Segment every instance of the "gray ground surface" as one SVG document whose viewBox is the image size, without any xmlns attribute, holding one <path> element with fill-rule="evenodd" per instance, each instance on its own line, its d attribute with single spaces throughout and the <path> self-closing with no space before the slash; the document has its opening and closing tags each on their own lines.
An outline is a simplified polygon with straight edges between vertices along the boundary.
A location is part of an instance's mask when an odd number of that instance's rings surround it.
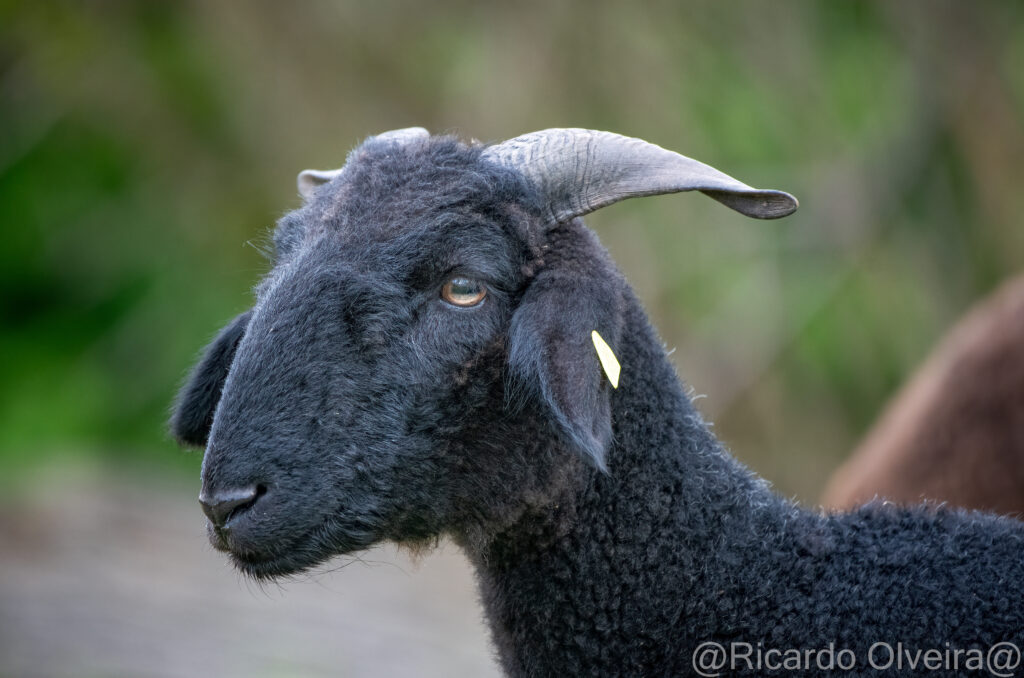
<svg viewBox="0 0 1024 678">
<path fill-rule="evenodd" d="M 330 564 L 336 571 L 265 589 L 241 579 L 206 542 L 202 517 L 194 498 L 197 488 L 181 484 L 154 485 L 124 476 L 111 480 L 108 473 L 65 473 L 45 475 L 17 500 L 0 499 L 0 674 L 3 678 L 178 677 L 463 676 L 493 676 L 498 674 L 477 602 L 471 570 L 456 548 L 447 544 L 415 563 L 389 546 L 363 554 L 361 561 L 338 560 Z"/>
</svg>

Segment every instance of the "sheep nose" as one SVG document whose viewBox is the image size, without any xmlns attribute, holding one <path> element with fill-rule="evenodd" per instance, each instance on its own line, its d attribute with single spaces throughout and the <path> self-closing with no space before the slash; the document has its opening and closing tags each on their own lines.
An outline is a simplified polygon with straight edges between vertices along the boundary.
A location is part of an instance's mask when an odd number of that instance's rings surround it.
<svg viewBox="0 0 1024 678">
<path fill-rule="evenodd" d="M 211 493 L 201 492 L 199 498 L 202 510 L 214 526 L 222 528 L 233 515 L 251 507 L 266 491 L 263 485 L 255 485 L 244 488 L 235 488 Z"/>
</svg>

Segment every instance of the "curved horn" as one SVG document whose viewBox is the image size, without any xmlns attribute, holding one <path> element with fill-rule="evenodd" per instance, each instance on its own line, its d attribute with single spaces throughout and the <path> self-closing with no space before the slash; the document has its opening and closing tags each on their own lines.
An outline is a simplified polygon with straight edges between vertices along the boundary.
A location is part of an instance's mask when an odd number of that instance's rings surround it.
<svg viewBox="0 0 1024 678">
<path fill-rule="evenodd" d="M 342 174 L 344 167 L 332 170 L 317 170 L 309 169 L 301 171 L 297 178 L 297 185 L 300 195 L 305 199 L 311 198 L 316 188 Z M 429 137 L 429 131 L 419 126 L 388 131 L 368 138 L 364 143 L 381 142 L 392 142 L 403 144 Z"/>
<path fill-rule="evenodd" d="M 787 216 L 797 209 L 798 201 L 790 194 L 779 191 L 755 189 L 705 164 L 644 141 L 608 132 L 582 129 L 550 129 L 524 135 L 488 148 L 484 152 L 484 158 L 519 170 L 540 190 L 547 200 L 551 224 L 562 222 L 628 198 L 694 190 L 698 190 L 744 215 L 762 219 L 772 219 Z"/>
</svg>

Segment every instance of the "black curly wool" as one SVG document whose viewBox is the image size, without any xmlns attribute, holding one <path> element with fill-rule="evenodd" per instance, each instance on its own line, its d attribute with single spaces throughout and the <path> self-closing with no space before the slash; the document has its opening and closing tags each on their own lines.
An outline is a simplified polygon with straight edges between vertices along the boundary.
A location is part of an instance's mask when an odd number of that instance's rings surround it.
<svg viewBox="0 0 1024 678">
<path fill-rule="evenodd" d="M 282 577 L 382 540 L 416 544 L 443 534 L 454 539 L 472 560 L 501 664 L 509 676 L 693 676 L 693 651 L 707 641 L 783 650 L 850 649 L 858 667 L 837 675 L 874 675 L 865 658 L 878 641 L 914 650 L 987 648 L 1008 640 L 1024 646 L 1024 523 L 983 514 L 931 507 L 900 509 L 876 504 L 845 515 L 820 515 L 781 498 L 723 450 L 687 397 L 638 301 L 592 233 L 577 219 L 545 230 L 538 197 L 517 173 L 482 161 L 479 150 L 446 137 L 405 145 L 368 142 L 352 155 L 343 176 L 320 188 L 307 205 L 282 219 L 275 236 L 276 265 L 257 290 L 257 300 L 241 340 L 229 331 L 182 393 L 179 439 L 207 441 L 203 473 L 204 497 L 236 487 L 262 487 L 254 507 L 237 509 L 210 537 L 243 571 L 255 577 Z M 455 308 L 437 293 L 454 274 L 483 282 L 489 294 L 477 308 Z M 589 335 L 596 328 L 623 364 L 618 390 L 604 378 Z M 960 675 L 967 672 L 948 668 L 920 673 L 894 667 L 877 675 Z M 741 664 L 721 675 L 782 675 Z M 832 675 L 812 667 L 804 675 Z"/>
<path fill-rule="evenodd" d="M 509 675 L 692 675 L 692 652 L 703 642 L 762 644 L 763 648 L 851 648 L 863 670 L 842 675 L 874 675 L 866 665 L 869 646 L 880 641 L 915 649 L 989 647 L 1003 641 L 1024 642 L 1024 525 L 1008 519 L 951 509 L 868 506 L 850 514 L 821 516 L 780 498 L 724 451 L 691 405 L 637 303 L 627 309 L 620 355 L 624 377 L 611 402 L 615 444 L 609 454 L 609 475 L 587 471 L 587 481 L 561 502 L 571 504 L 573 520 L 557 538 L 536 542 L 543 518 L 470 551 L 476 565 L 495 639 Z M 722 675 L 768 675 L 768 670 L 745 671 L 745 664 Z M 933 670 L 927 675 L 966 675 Z M 883 675 L 915 675 L 892 669 Z"/>
</svg>

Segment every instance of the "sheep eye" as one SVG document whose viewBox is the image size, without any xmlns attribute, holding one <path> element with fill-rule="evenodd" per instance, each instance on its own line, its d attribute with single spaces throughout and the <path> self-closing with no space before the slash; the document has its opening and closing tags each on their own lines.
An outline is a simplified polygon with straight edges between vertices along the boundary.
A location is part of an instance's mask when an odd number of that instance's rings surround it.
<svg viewBox="0 0 1024 678">
<path fill-rule="evenodd" d="M 479 305 L 486 295 L 486 289 L 477 281 L 462 277 L 454 277 L 445 283 L 441 291 L 441 296 L 443 300 L 451 304 L 462 307 L 469 307 Z"/>
</svg>

